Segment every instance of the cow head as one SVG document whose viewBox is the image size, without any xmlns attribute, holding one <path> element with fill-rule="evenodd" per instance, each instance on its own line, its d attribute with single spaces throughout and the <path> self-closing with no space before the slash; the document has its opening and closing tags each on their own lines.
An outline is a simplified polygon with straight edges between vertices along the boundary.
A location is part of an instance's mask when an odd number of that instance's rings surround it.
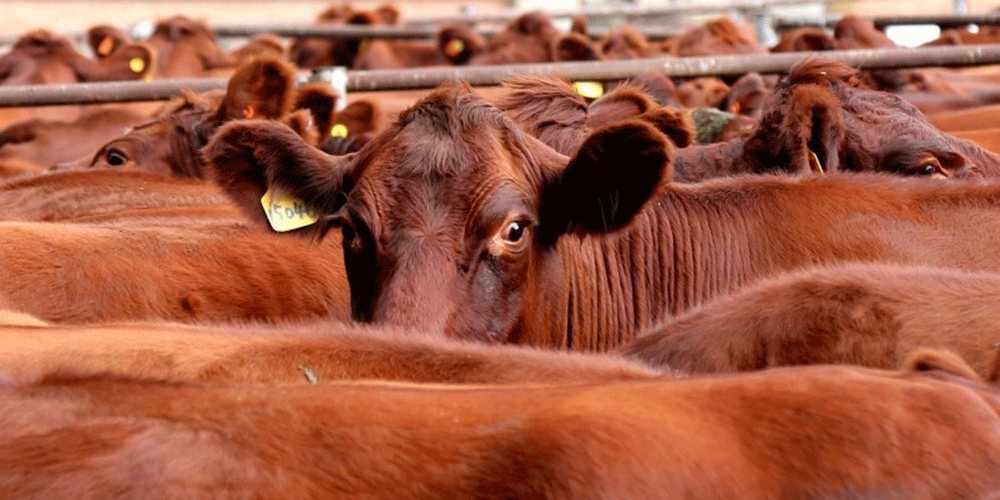
<svg viewBox="0 0 1000 500">
<path fill-rule="evenodd" d="M 504 31 L 491 38 L 480 52 L 470 57 L 469 64 L 482 65 L 491 65 L 540 62 L 548 62 L 554 60 L 552 51 L 555 43 L 560 37 L 560 33 L 554 26 L 549 15 L 536 11 L 526 13 L 510 23 Z"/>
<path fill-rule="evenodd" d="M 657 190 L 671 163 L 672 148 L 661 132 L 642 121 L 620 122 L 592 133 L 572 158 L 563 157 L 524 133 L 500 111 L 461 87 L 444 87 L 402 114 L 397 122 L 356 154 L 334 157 L 307 146 L 282 124 L 236 122 L 222 128 L 203 151 L 221 186 L 256 220 L 262 220 L 260 199 L 269 186 L 297 197 L 320 214 L 318 233 L 340 226 L 354 318 L 362 321 L 400 324 L 441 331 L 458 338 L 499 341 L 512 339 L 521 327 L 521 318 L 534 311 L 524 296 L 540 296 L 563 273 L 557 242 L 564 238 L 596 237 L 627 225 L 646 200 Z"/>
<path fill-rule="evenodd" d="M 672 54 L 679 57 L 702 56 L 755 54 L 766 53 L 767 49 L 759 45 L 753 38 L 748 28 L 739 26 L 728 18 L 720 18 L 709 22 L 703 25 L 686 31 L 673 40 L 669 46 L 672 50 Z"/>
<path fill-rule="evenodd" d="M 859 88 L 856 71 L 836 62 L 813 56 L 795 66 L 770 97 L 758 129 L 745 144 L 742 159 L 751 165 L 751 171 L 888 171 L 906 175 L 948 177 L 983 176 L 988 172 L 996 172 L 1000 162 L 999 158 L 970 143 L 946 135 L 927 122 L 915 108 L 895 95 Z"/>
<path fill-rule="evenodd" d="M 296 95 L 294 70 L 289 63 L 273 57 L 260 57 L 248 61 L 239 67 L 231 78 L 226 91 L 222 96 L 200 96 L 189 94 L 166 109 L 158 117 L 137 126 L 123 135 L 107 143 L 83 165 L 66 165 L 65 168 L 79 167 L 146 170 L 172 176 L 204 178 L 204 167 L 198 151 L 217 128 L 227 121 L 246 118 L 283 119 L 289 115 Z M 307 101 L 322 109 L 316 97 Z"/>
<path fill-rule="evenodd" d="M 85 57 L 76 51 L 69 39 L 55 35 L 45 30 L 34 30 L 19 38 L 9 53 L 0 58 L 0 81 L 4 84 L 36 84 L 141 79 L 146 77 L 151 69 L 154 57 L 153 51 L 144 44 L 130 44 L 119 45 L 105 57 L 95 60 Z"/>
<path fill-rule="evenodd" d="M 350 67 L 362 49 L 363 41 L 355 39 L 337 39 L 299 38 L 294 41 L 289 49 L 289 59 L 299 67 L 306 68 L 329 66 L 341 66 Z M 398 24 L 400 16 L 398 10 L 391 6 L 385 5 L 374 11 L 362 11 L 346 5 L 332 7 L 320 14 L 317 20 L 317 24 L 342 24 L 358 26 L 385 25 Z"/>
<path fill-rule="evenodd" d="M 784 52 L 807 52 L 837 50 L 837 42 L 825 29 L 816 27 L 804 27 L 783 32 L 777 45 L 771 48 L 771 52 L 777 53 Z"/>
</svg>

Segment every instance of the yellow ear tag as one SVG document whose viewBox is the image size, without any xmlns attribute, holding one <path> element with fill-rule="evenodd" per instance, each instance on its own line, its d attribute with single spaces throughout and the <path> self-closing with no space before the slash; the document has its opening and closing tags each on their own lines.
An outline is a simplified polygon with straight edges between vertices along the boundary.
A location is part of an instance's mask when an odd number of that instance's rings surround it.
<svg viewBox="0 0 1000 500">
<path fill-rule="evenodd" d="M 359 50 L 359 54 L 365 52 L 368 48 L 370 46 L 371 40 L 367 39 L 360 41 Z"/>
<path fill-rule="evenodd" d="M 600 82 L 586 81 L 582 81 L 580 82 L 574 82 L 573 86 L 579 95 L 589 99 L 596 99 L 602 96 L 604 92 L 603 86 Z"/>
<path fill-rule="evenodd" d="M 129 67 L 132 72 L 136 74 L 140 74 L 144 71 L 146 67 L 146 63 L 142 58 L 138 57 L 133 57 L 129 62 Z"/>
<path fill-rule="evenodd" d="M 285 193 L 278 192 L 272 186 L 267 191 L 261 199 L 261 203 L 269 223 L 273 230 L 279 232 L 284 232 L 307 226 L 318 222 L 318 215 L 300 199 Z"/>
<path fill-rule="evenodd" d="M 103 56 L 107 56 L 111 53 L 114 46 L 114 40 L 111 36 L 107 36 L 102 39 L 98 46 L 96 51 L 98 55 Z"/>
<path fill-rule="evenodd" d="M 464 41 L 456 38 L 449 41 L 446 45 L 444 50 L 445 54 L 449 57 L 455 57 L 461 53 L 465 49 Z"/>
<path fill-rule="evenodd" d="M 342 124 L 336 124 L 331 127 L 330 134 L 333 137 L 348 137 L 348 130 L 346 126 Z"/>
</svg>

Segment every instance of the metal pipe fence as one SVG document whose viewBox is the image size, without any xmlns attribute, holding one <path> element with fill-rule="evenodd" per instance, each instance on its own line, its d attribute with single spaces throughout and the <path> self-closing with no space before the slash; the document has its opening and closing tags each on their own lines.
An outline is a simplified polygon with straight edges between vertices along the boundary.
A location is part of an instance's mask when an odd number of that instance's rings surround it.
<svg viewBox="0 0 1000 500">
<path fill-rule="evenodd" d="M 423 68 L 399 70 L 346 71 L 346 87 L 347 92 L 428 89 L 449 81 L 465 81 L 475 86 L 496 85 L 510 78 L 521 76 L 552 76 L 579 81 L 606 81 L 624 79 L 648 72 L 659 72 L 670 77 L 733 76 L 753 72 L 765 74 L 783 73 L 808 56 L 800 53 L 647 59 L 613 61 L 575 62 L 481 66 Z M 180 94 L 184 88 L 199 92 L 227 87 L 227 78 L 208 78 L 143 82 L 135 81 L 0 87 L 0 107 L 81 104 L 165 100 Z M 821 55 L 860 69 L 890 69 L 932 66 L 968 66 L 1000 63 L 1000 44 L 975 46 L 849 50 L 825 52 Z"/>
</svg>

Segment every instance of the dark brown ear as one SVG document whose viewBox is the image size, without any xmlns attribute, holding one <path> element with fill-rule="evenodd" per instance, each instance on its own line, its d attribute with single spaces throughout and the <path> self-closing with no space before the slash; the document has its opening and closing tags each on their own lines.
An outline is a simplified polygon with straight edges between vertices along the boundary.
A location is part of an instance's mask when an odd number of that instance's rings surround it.
<svg viewBox="0 0 1000 500">
<path fill-rule="evenodd" d="M 560 37 L 554 44 L 553 51 L 556 61 L 591 61 L 600 60 L 601 56 L 597 49 L 586 36 L 576 33 L 568 33 Z"/>
<path fill-rule="evenodd" d="M 584 36 L 588 36 L 588 23 L 586 17 L 579 15 L 573 17 L 570 32 L 579 34 Z"/>
<path fill-rule="evenodd" d="M 839 170 L 840 145 L 846 133 L 840 111 L 841 103 L 823 84 L 807 83 L 797 85 L 789 91 L 783 105 L 769 107 L 761 118 L 759 126 L 744 146 L 744 158 L 753 164 L 752 170 L 758 173 L 781 171 L 795 173 L 810 172 L 835 172 Z"/>
<path fill-rule="evenodd" d="M 95 59 L 102 59 L 107 57 L 114 53 L 120 47 L 131 42 L 131 39 L 127 36 L 119 29 L 110 25 L 96 25 L 87 30 L 86 36 L 88 44 L 93 51 Z"/>
<path fill-rule="evenodd" d="M 294 109 L 308 110 L 312 117 L 313 127 L 319 135 L 321 141 L 330 134 L 334 119 L 337 97 L 329 85 L 319 83 L 311 83 L 298 88 Z"/>
<path fill-rule="evenodd" d="M 268 119 L 279 119 L 284 117 L 291 111 L 295 90 L 295 69 L 289 62 L 273 56 L 261 56 L 252 58 L 240 65 L 230 79 L 224 99 L 216 114 L 208 121 L 217 124 L 231 120 L 259 118 Z"/>
<path fill-rule="evenodd" d="M 289 127 L 279 122 L 264 120 L 240 120 L 224 125 L 202 150 L 203 157 L 217 183 L 247 214 L 251 219 L 263 224 L 267 224 L 260 200 L 270 186 L 296 197 L 321 214 L 332 214 L 338 211 L 345 200 L 343 193 L 347 183 L 346 175 L 350 170 L 353 158 L 330 156 L 307 144 Z"/>
<path fill-rule="evenodd" d="M 450 25 L 442 28 L 437 35 L 437 45 L 442 54 L 453 64 L 458 65 L 466 64 L 471 58 L 482 51 L 486 46 L 486 40 L 480 35 L 467 26 L 459 25 Z"/>
<path fill-rule="evenodd" d="M 819 30 L 811 30 L 803 32 L 793 40 L 792 46 L 794 51 L 800 52 L 823 51 L 836 50 L 837 44 L 835 40 L 830 35 L 823 31 Z"/>
<path fill-rule="evenodd" d="M 603 233 L 616 230 L 628 224 L 652 195 L 657 191 L 663 178 L 668 176 L 672 164 L 673 150 L 665 136 L 645 121 L 629 120 L 599 130 L 590 135 L 563 171 L 554 175 L 541 189 L 538 240 L 541 245 L 552 245 L 564 233 Z"/>
<path fill-rule="evenodd" d="M 336 113 L 334 119 L 334 124 L 328 132 L 328 134 L 333 133 L 332 128 L 338 124 L 343 125 L 346 129 L 346 135 L 356 135 L 375 132 L 381 129 L 381 109 L 377 104 L 367 99 L 361 99 L 351 103 L 344 109 Z"/>
<path fill-rule="evenodd" d="M 650 123 L 668 137 L 676 146 L 681 148 L 689 146 L 694 140 L 695 134 L 695 130 L 693 122 L 689 113 L 684 110 L 670 107 L 659 107 L 649 110 L 640 116 L 641 119 Z"/>
</svg>

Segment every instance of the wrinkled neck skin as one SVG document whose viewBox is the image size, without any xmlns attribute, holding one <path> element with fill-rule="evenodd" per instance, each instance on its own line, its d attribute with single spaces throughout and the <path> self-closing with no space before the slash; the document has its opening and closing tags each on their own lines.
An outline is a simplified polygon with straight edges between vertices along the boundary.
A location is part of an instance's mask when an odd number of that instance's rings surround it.
<svg viewBox="0 0 1000 500">
<path fill-rule="evenodd" d="M 742 160 L 744 141 L 736 139 L 725 142 L 702 145 L 692 145 L 685 148 L 677 149 L 674 160 L 672 181 L 677 182 L 697 182 L 712 178 L 733 175 L 747 171 Z"/>
<path fill-rule="evenodd" d="M 632 340 L 641 331 L 748 281 L 759 266 L 753 264 L 748 234 L 753 230 L 737 216 L 732 201 L 699 199 L 669 188 L 649 203 L 628 228 L 618 233 L 601 236 L 564 235 L 537 263 L 526 291 L 521 325 L 511 340 L 516 343 L 589 352 L 609 351 Z M 724 231 L 725 225 L 737 230 Z"/>
</svg>

